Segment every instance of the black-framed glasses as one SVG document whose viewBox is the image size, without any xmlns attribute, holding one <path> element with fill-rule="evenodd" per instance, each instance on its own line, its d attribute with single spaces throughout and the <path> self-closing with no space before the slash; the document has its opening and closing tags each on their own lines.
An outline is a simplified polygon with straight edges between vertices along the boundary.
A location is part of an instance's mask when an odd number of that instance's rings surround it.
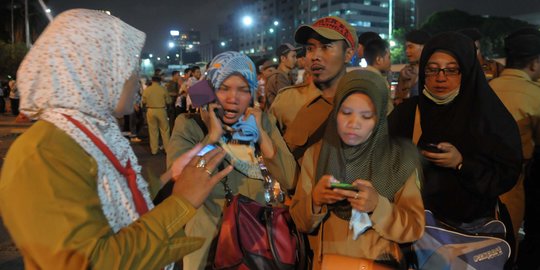
<svg viewBox="0 0 540 270">
<path fill-rule="evenodd" d="M 433 68 L 427 67 L 425 70 L 425 75 L 430 76 L 436 76 L 442 71 L 445 76 L 452 76 L 459 75 L 460 73 L 460 69 L 456 67 L 448 68 Z"/>
</svg>

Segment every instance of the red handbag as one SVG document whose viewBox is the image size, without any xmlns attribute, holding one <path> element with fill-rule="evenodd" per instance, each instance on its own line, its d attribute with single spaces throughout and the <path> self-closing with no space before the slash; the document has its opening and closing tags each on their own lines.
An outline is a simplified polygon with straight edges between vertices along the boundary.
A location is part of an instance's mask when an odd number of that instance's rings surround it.
<svg viewBox="0 0 540 270">
<path fill-rule="evenodd" d="M 267 269 L 271 270 L 296 269 L 306 269 L 305 245 L 302 237 L 297 231 L 287 209 L 263 205 L 245 196 L 239 194 L 233 197 L 231 204 L 227 206 L 223 214 L 223 219 L 217 242 L 213 269 Z"/>
</svg>

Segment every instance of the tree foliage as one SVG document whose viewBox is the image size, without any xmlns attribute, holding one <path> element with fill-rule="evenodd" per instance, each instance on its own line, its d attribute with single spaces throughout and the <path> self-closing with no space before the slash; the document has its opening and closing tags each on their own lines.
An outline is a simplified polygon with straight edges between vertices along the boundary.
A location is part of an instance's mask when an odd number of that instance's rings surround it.
<svg viewBox="0 0 540 270">
<path fill-rule="evenodd" d="M 482 33 L 481 46 L 483 55 L 494 58 L 499 57 L 504 57 L 504 38 L 511 33 L 521 28 L 535 26 L 526 22 L 508 17 L 492 17 L 476 15 L 472 15 L 466 12 L 458 10 L 451 10 L 433 13 L 420 28 L 424 30 L 432 34 L 432 35 L 448 31 L 455 31 L 467 28 L 476 28 Z"/>
<path fill-rule="evenodd" d="M 28 50 L 24 43 L 20 43 L 10 44 L 0 41 L 0 75 L 9 75 L 14 76 L 19 66 L 22 61 Z"/>
</svg>

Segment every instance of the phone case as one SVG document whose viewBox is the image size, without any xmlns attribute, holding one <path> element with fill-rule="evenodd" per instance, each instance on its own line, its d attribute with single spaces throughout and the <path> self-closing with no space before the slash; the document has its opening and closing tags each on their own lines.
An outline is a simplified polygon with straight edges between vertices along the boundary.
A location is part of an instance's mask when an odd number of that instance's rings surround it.
<svg viewBox="0 0 540 270">
<path fill-rule="evenodd" d="M 351 184 L 343 183 L 331 183 L 331 187 L 334 188 L 349 190 L 358 191 L 357 187 Z"/>
<path fill-rule="evenodd" d="M 215 95 L 214 90 L 211 86 L 209 81 L 203 79 L 194 84 L 188 89 L 188 93 L 190 97 L 193 107 L 200 107 L 216 100 L 216 96 Z"/>
</svg>

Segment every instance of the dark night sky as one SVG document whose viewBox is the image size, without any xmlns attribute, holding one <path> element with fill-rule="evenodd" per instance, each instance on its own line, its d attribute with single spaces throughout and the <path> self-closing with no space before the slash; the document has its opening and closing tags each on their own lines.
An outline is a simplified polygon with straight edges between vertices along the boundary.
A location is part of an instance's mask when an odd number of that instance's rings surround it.
<svg viewBox="0 0 540 270">
<path fill-rule="evenodd" d="M 147 37 L 145 51 L 163 55 L 167 49 L 167 38 L 169 29 L 186 29 L 193 28 L 201 31 L 202 43 L 206 42 L 213 38 L 217 38 L 217 25 L 225 20 L 227 15 L 237 6 L 240 0 L 156 0 L 152 1 L 132 0 L 50 0 L 49 5 L 55 15 L 67 9 L 78 8 L 105 9 L 110 11 L 116 16 L 146 33 Z M 455 8 L 463 10 L 472 14 L 502 16 L 509 16 L 528 13 L 540 12 L 540 0 L 417 0 L 421 22 L 435 11 L 446 10 Z"/>
</svg>

